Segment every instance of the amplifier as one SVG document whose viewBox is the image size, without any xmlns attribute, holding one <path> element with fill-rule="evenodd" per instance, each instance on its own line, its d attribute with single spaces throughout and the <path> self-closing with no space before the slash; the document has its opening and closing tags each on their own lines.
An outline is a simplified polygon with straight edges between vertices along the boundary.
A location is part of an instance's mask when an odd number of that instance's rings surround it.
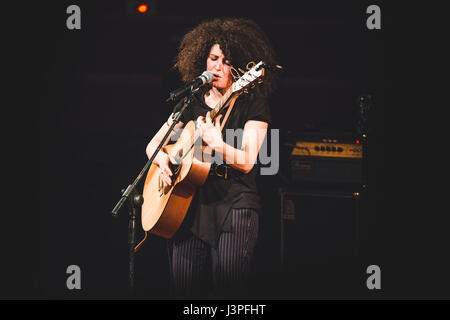
<svg viewBox="0 0 450 320">
<path fill-rule="evenodd" d="M 292 182 L 352 184 L 362 184 L 362 163 L 363 153 L 362 146 L 357 139 L 354 143 L 342 143 L 335 140 L 326 139 L 315 141 L 297 141 L 290 155 L 290 162 L 291 178 Z"/>
<path fill-rule="evenodd" d="M 351 158 L 362 159 L 362 147 L 357 139 L 355 143 L 339 143 L 335 140 L 330 140 L 324 139 L 321 141 L 315 141 L 317 142 L 309 141 L 298 141 L 292 151 L 291 155 L 294 156 L 320 157 L 341 158 Z"/>
</svg>

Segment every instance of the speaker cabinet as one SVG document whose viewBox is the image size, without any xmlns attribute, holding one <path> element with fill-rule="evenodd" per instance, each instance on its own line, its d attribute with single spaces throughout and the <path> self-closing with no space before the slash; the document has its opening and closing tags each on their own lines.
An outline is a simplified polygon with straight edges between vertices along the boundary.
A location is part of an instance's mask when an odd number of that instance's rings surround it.
<svg viewBox="0 0 450 320">
<path fill-rule="evenodd" d="M 279 190 L 281 207 L 280 258 L 281 269 L 286 281 L 291 285 L 299 280 L 302 286 L 308 287 L 323 288 L 329 286 L 331 282 L 340 279 L 344 282 L 346 277 L 351 275 L 358 253 L 359 225 L 359 191 L 335 191 L 283 188 Z"/>
</svg>

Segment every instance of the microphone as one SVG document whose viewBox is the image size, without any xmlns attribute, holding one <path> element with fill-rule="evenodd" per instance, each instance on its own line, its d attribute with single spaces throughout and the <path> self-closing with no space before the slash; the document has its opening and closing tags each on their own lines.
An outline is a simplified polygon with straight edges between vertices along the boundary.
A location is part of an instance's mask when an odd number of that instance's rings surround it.
<svg viewBox="0 0 450 320">
<path fill-rule="evenodd" d="M 208 71 L 204 71 L 202 74 L 191 82 L 171 92 L 168 99 L 167 98 L 166 102 L 178 100 L 179 99 L 190 93 L 194 92 L 202 86 L 207 83 L 211 83 L 214 79 L 214 76 L 212 72 Z"/>
</svg>

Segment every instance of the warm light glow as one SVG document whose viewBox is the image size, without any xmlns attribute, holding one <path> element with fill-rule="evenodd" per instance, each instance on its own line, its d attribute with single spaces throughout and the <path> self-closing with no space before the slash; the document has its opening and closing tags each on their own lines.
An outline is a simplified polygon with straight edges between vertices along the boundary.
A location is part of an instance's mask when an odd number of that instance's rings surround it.
<svg viewBox="0 0 450 320">
<path fill-rule="evenodd" d="M 140 13 L 144 13 L 148 10 L 148 6 L 144 4 L 140 5 L 139 5 L 137 9 Z"/>
</svg>

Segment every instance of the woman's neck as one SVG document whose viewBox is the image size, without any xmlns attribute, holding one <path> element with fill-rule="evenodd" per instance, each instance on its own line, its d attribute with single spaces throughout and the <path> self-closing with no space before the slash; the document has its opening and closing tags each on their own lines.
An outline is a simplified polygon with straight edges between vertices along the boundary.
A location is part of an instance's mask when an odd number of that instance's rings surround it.
<svg viewBox="0 0 450 320">
<path fill-rule="evenodd" d="M 213 87 L 209 90 L 209 94 L 212 94 L 214 98 L 215 97 L 216 97 L 220 99 L 227 91 L 230 88 L 223 88 L 219 89 L 215 87 Z"/>
<path fill-rule="evenodd" d="M 221 100 L 228 90 L 230 88 L 219 89 L 215 87 L 212 87 L 210 90 L 205 93 L 205 101 L 208 106 L 212 108 L 213 108 L 216 106 L 217 102 Z"/>
</svg>

